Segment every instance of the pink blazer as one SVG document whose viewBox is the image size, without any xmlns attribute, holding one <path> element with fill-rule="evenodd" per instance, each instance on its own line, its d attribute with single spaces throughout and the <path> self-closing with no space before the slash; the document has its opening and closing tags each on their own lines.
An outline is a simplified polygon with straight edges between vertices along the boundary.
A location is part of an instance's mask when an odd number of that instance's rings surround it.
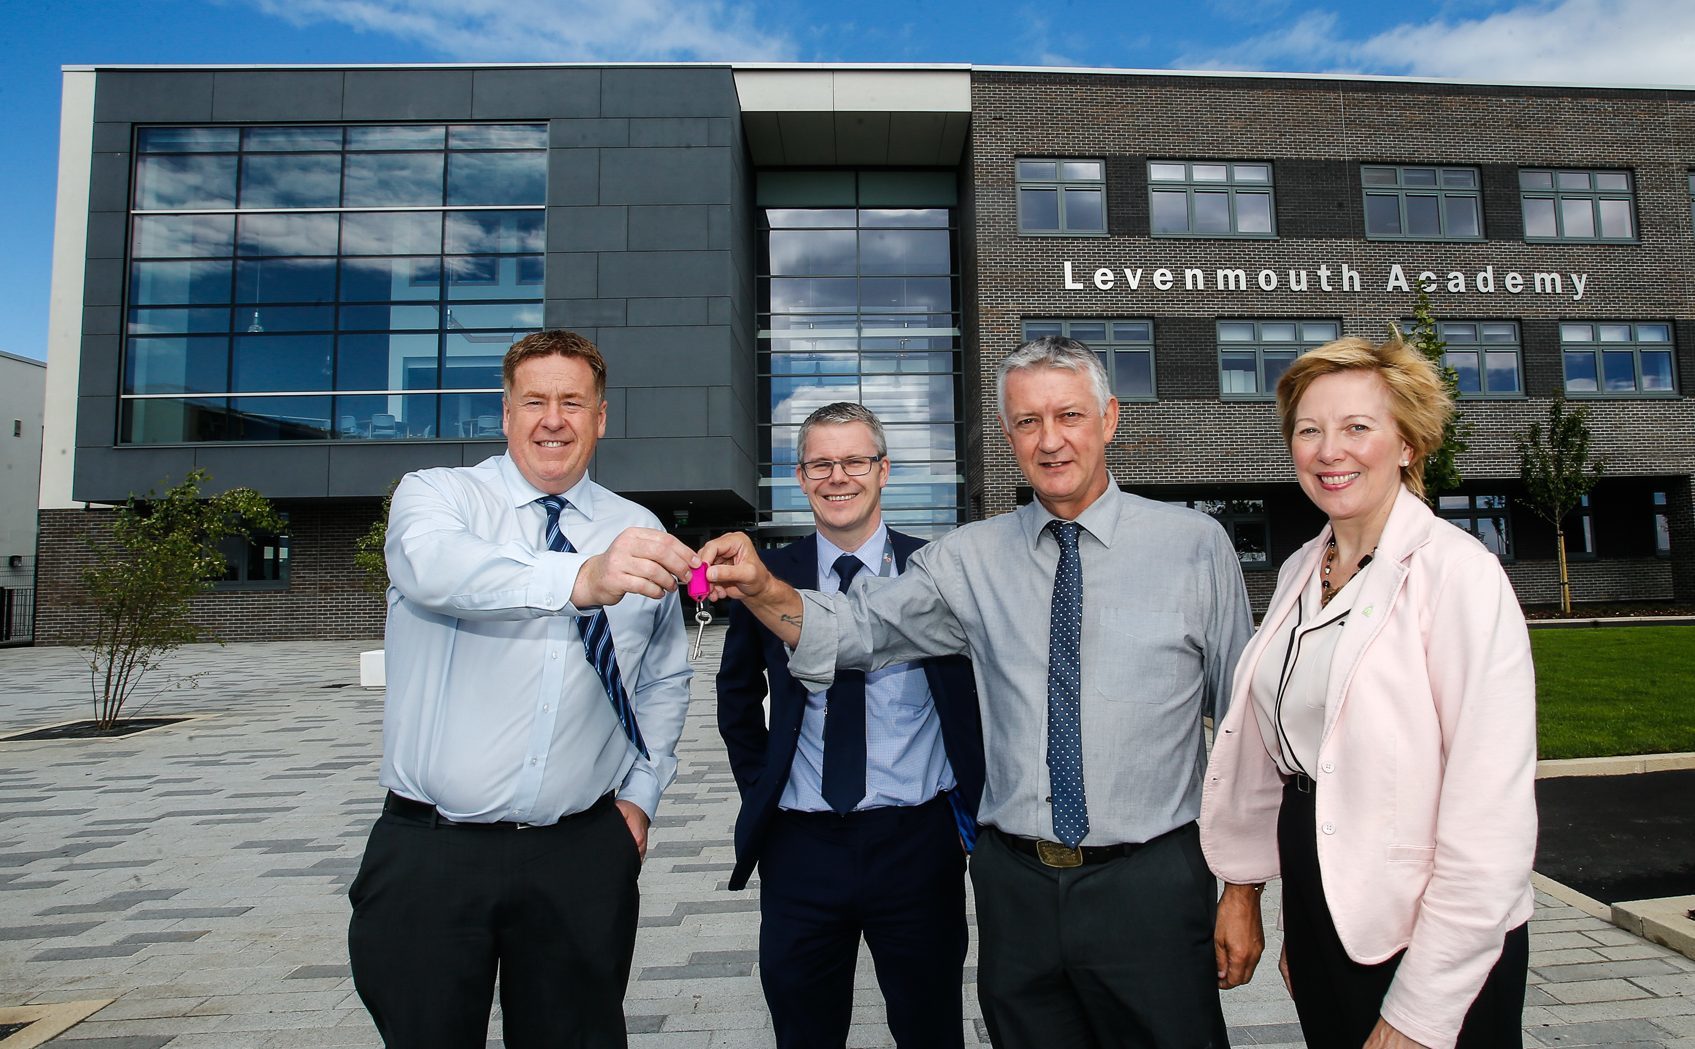
<svg viewBox="0 0 1695 1049">
<path fill-rule="evenodd" d="M 1536 839 L 1534 677 L 1528 635 L 1514 594 L 1495 556 L 1468 533 L 1435 517 L 1420 499 L 1401 490 L 1334 654 L 1318 761 L 1317 852 L 1329 907 L 1347 954 L 1359 963 L 1378 963 L 1407 949 L 1380 1012 L 1397 1029 L 1428 1046 L 1452 1047 L 1467 1010 L 1497 959 L 1505 933 L 1528 919 L 1534 906 L 1529 880 Z M 1279 876 L 1276 825 L 1282 786 L 1252 712 L 1249 685 L 1276 625 L 1288 615 L 1328 543 L 1329 527 L 1283 564 L 1267 616 L 1237 665 L 1229 710 L 1218 728 L 1203 789 L 1200 839 L 1212 871 L 1229 883 L 1258 883 Z"/>
</svg>

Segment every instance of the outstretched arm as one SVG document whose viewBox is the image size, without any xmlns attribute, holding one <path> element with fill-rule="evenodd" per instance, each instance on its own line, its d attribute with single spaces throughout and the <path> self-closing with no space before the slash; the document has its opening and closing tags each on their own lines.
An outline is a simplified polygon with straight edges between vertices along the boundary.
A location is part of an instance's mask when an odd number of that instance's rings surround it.
<svg viewBox="0 0 1695 1049">
<path fill-rule="evenodd" d="M 712 584 L 711 599 L 738 598 L 754 616 L 786 645 L 792 648 L 799 642 L 803 608 L 798 592 L 787 583 L 771 574 L 758 555 L 749 537 L 743 533 L 731 533 L 707 542 L 698 553 L 698 559 L 709 566 L 708 578 Z"/>
</svg>

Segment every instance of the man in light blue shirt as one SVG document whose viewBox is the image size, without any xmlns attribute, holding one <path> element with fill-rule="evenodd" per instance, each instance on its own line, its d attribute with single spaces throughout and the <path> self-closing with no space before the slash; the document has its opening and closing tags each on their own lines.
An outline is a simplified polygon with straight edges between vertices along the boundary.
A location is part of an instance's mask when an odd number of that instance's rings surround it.
<svg viewBox="0 0 1695 1049">
<path fill-rule="evenodd" d="M 826 1049 L 845 1045 L 851 1020 L 855 963 L 862 934 L 875 962 L 891 1031 L 898 1046 L 943 1049 L 963 1045 L 962 972 L 967 946 L 963 874 L 983 780 L 981 729 L 970 663 L 956 656 L 896 664 L 867 674 L 846 671 L 828 690 L 810 691 L 789 673 L 787 652 L 775 636 L 739 605 L 733 609 L 717 682 L 719 724 L 743 801 L 735 830 L 736 862 L 728 887 L 743 889 L 756 863 L 760 872 L 760 971 L 779 1049 Z M 796 476 L 813 512 L 817 532 L 769 554 L 770 570 L 793 585 L 833 592 L 856 586 L 855 577 L 896 577 L 923 541 L 887 528 L 879 500 L 890 473 L 885 434 L 876 416 L 860 404 L 841 402 L 815 410 L 799 429 Z M 763 705 L 769 689 L 770 724 Z"/>
<path fill-rule="evenodd" d="M 503 360 L 505 453 L 473 467 L 423 470 L 406 476 L 393 494 L 385 550 L 389 574 L 382 784 L 389 792 L 353 886 L 349 945 L 356 988 L 390 1047 L 483 1046 L 498 969 L 506 1040 L 512 1045 L 625 1045 L 622 1005 L 637 925 L 637 876 L 659 795 L 674 778 L 691 674 L 675 585 L 691 568 L 692 555 L 649 511 L 591 482 L 586 470 L 605 426 L 605 362 L 593 344 L 571 332 L 546 330 L 515 343 Z"/>
</svg>

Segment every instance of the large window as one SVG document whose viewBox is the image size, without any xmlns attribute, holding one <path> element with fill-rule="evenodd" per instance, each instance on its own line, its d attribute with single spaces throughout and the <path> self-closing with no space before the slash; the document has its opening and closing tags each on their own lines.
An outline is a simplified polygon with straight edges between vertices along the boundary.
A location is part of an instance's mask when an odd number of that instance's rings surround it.
<svg viewBox="0 0 1695 1049">
<path fill-rule="evenodd" d="M 1339 335 L 1339 323 L 1334 321 L 1284 320 L 1225 320 L 1217 323 L 1220 369 L 1220 393 L 1225 399 L 1269 399 L 1274 397 L 1277 380 L 1300 353 L 1336 339 Z"/>
<path fill-rule="evenodd" d="M 1107 371 L 1113 395 L 1123 401 L 1150 401 L 1156 398 L 1152 325 L 1152 320 L 1030 320 L 1023 323 L 1023 338 L 1028 340 L 1047 335 L 1063 335 L 1084 343 L 1097 353 Z"/>
<path fill-rule="evenodd" d="M 1655 490 L 1652 494 L 1652 500 L 1656 557 L 1670 557 L 1671 549 L 1671 540 L 1668 492 Z"/>
<path fill-rule="evenodd" d="M 1670 324 L 1661 323 L 1594 322 L 1564 322 L 1560 328 L 1566 394 L 1579 397 L 1636 396 L 1676 396 Z"/>
<path fill-rule="evenodd" d="M 127 303 L 122 440 L 133 443 L 406 438 L 500 438 L 500 357 L 515 338 L 542 325 L 546 124 L 276 127 L 149 127 L 138 130 Z"/>
<path fill-rule="evenodd" d="M 884 426 L 893 470 L 881 501 L 887 521 L 914 534 L 934 534 L 958 524 L 962 475 L 958 459 L 960 359 L 956 176 L 951 172 L 781 172 L 761 173 L 757 189 L 761 245 L 759 351 L 762 480 L 760 518 L 762 525 L 795 530 L 812 527 L 810 507 L 795 478 L 795 443 L 801 423 L 817 408 L 836 401 L 858 401 L 875 412 Z"/>
<path fill-rule="evenodd" d="M 1149 162 L 1150 223 L 1153 236 L 1242 237 L 1270 239 L 1275 233 L 1271 164 L 1262 162 L 1172 161 Z"/>
<path fill-rule="evenodd" d="M 1439 240 L 1481 240 L 1482 234 L 1480 182 L 1477 168 L 1461 167 L 1365 165 L 1361 168 L 1366 232 L 1370 239 Z"/>
<path fill-rule="evenodd" d="M 1459 396 L 1463 398 L 1497 398 L 1523 396 L 1522 347 L 1518 324 L 1511 321 L 1457 321 L 1438 323 L 1438 334 L 1445 344 L 1444 363 L 1456 372 Z"/>
<path fill-rule="evenodd" d="M 1556 169 L 1524 169 L 1519 173 L 1526 241 L 1633 241 L 1635 237 L 1632 178 L 1629 172 Z"/>
<path fill-rule="evenodd" d="M 228 538 L 218 544 L 218 550 L 224 556 L 226 564 L 224 574 L 215 585 L 215 589 L 286 589 L 289 581 L 289 539 L 287 534 L 275 535 L 257 535 L 249 539 L 239 536 Z"/>
<path fill-rule="evenodd" d="M 1507 496 L 1481 494 L 1477 495 L 1443 495 L 1438 497 L 1438 515 L 1472 534 L 1497 556 L 1507 561 L 1513 558 Z"/>
<path fill-rule="evenodd" d="M 1168 500 L 1175 504 L 1198 510 L 1211 516 L 1223 526 L 1228 534 L 1244 569 L 1262 569 L 1271 567 L 1268 557 L 1269 545 L 1269 525 L 1264 500 L 1255 498 L 1202 498 L 1183 500 Z"/>
<path fill-rule="evenodd" d="M 1019 232 L 1028 234 L 1106 235 L 1106 220 L 1104 164 L 1101 160 L 1071 159 L 1024 159 L 1016 161 Z"/>
</svg>

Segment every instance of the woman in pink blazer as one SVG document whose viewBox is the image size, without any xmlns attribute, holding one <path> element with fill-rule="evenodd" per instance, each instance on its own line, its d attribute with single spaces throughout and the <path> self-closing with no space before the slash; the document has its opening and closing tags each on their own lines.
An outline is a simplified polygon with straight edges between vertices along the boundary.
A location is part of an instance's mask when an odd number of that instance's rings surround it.
<svg viewBox="0 0 1695 1049">
<path fill-rule="evenodd" d="M 1226 884 L 1219 921 L 1220 984 L 1246 979 L 1262 939 L 1257 892 L 1269 878 L 1283 877 L 1284 953 L 1279 963 L 1311 1049 L 1405 1046 L 1519 1047 L 1532 898 L 1529 877 L 1536 836 L 1534 679 L 1528 637 L 1516 598 L 1496 558 L 1471 535 L 1433 515 L 1421 498 L 1424 458 L 1439 446 L 1452 406 L 1433 366 L 1397 338 L 1381 345 L 1348 338 L 1303 355 L 1283 376 L 1277 390 L 1282 427 L 1303 490 L 1330 519 L 1326 529 L 1283 564 L 1267 616 L 1238 663 L 1228 712 L 1219 724 L 1204 787 L 1200 837 L 1211 868 Z"/>
</svg>

